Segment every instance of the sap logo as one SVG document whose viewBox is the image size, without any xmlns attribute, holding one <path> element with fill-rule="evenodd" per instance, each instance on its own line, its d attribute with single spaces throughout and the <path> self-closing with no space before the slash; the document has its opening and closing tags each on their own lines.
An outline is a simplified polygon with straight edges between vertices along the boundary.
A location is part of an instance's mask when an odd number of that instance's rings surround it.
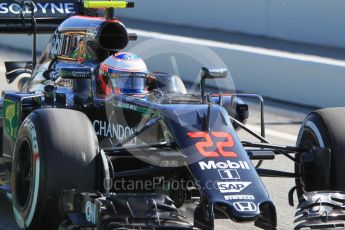
<svg viewBox="0 0 345 230">
<path fill-rule="evenodd" d="M 101 136 L 113 138 L 115 138 L 118 140 L 122 140 L 133 134 L 135 131 L 134 129 L 127 126 L 125 126 L 125 127 L 119 124 L 109 123 L 105 121 L 96 120 L 93 122 L 93 126 L 96 133 L 96 135 Z M 136 140 L 134 137 L 133 142 L 136 142 Z"/>
<path fill-rule="evenodd" d="M 61 14 L 74 14 L 76 13 L 75 8 L 75 4 L 73 3 L 61 3 L 55 2 L 57 3 L 35 3 L 33 8 L 35 13 L 37 12 L 45 14 L 49 13 L 54 14 L 60 13 Z M 31 14 L 31 6 L 28 4 L 24 4 L 24 6 L 22 6 L 16 3 L 0 3 L 0 14 L 6 14 L 10 13 L 15 14 Z M 29 1 L 23 1 L 26 2 L 31 2 Z"/>
<path fill-rule="evenodd" d="M 257 210 L 257 209 L 256 205 L 252 202 L 236 202 L 234 203 L 234 207 L 235 207 L 237 211 L 244 212 L 253 212 Z"/>
<path fill-rule="evenodd" d="M 250 182 L 217 182 L 218 187 L 221 193 L 235 193 L 240 192 L 252 183 Z"/>
<path fill-rule="evenodd" d="M 207 163 L 202 161 L 198 163 L 201 169 L 201 170 L 212 169 L 250 169 L 250 168 L 247 162 L 243 161 L 235 162 L 228 160 L 226 162 L 222 162 L 208 161 Z"/>
<path fill-rule="evenodd" d="M 252 195 L 226 195 L 224 196 L 225 200 L 253 200 L 256 198 Z"/>
<path fill-rule="evenodd" d="M 96 209 L 96 204 L 92 203 L 91 201 L 87 201 L 85 208 L 85 212 L 86 220 L 91 223 L 95 225 L 96 225 L 96 214 L 97 210 Z"/>
</svg>

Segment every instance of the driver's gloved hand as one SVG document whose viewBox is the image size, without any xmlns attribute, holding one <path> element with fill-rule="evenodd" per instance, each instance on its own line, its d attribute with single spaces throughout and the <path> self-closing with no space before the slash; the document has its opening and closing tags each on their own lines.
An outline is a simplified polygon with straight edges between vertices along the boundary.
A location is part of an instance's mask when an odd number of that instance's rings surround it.
<svg viewBox="0 0 345 230">
<path fill-rule="evenodd" d="M 158 88 L 157 82 L 157 78 L 156 77 L 153 73 L 149 73 L 146 77 L 146 89 L 147 91 L 151 91 Z"/>
</svg>

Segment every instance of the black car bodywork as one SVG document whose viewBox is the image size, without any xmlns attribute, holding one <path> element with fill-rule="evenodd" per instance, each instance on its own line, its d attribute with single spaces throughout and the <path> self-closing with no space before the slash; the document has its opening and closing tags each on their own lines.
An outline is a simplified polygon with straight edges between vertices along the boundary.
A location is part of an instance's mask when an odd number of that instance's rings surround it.
<svg viewBox="0 0 345 230">
<path fill-rule="evenodd" d="M 138 95 L 125 94 L 106 97 L 97 90 L 97 70 L 101 61 L 113 53 L 125 48 L 130 40 L 135 39 L 135 35 L 127 33 L 126 27 L 117 19 L 67 15 L 68 17 L 54 32 L 38 63 L 33 62 L 5 62 L 9 83 L 22 73 L 30 73 L 32 77 L 21 79 L 19 83 L 20 92 L 4 92 L 1 101 L 2 133 L 2 148 L 0 165 L 8 175 L 0 181 L 1 189 L 11 193 L 11 164 L 18 132 L 22 123 L 29 114 L 36 110 L 50 108 L 61 108 L 80 111 L 87 115 L 96 132 L 103 161 L 100 160 L 100 182 L 104 178 L 109 178 L 113 181 L 128 178 L 139 181 L 159 176 L 171 181 L 176 180 L 192 181 L 194 185 L 182 190 L 170 190 L 164 191 L 179 207 L 194 196 L 198 197 L 199 204 L 195 212 L 194 226 L 204 229 L 214 228 L 214 218 L 228 218 L 240 222 L 255 221 L 257 226 L 267 229 L 275 229 L 277 223 L 275 208 L 259 176 L 297 177 L 295 174 L 262 169 L 253 165 L 251 159 L 258 160 L 273 159 L 275 154 L 283 154 L 290 158 L 289 153 L 307 151 L 296 147 L 269 145 L 264 137 L 264 123 L 262 123 L 262 134 L 258 135 L 251 131 L 243 124 L 248 117 L 248 107 L 239 97 L 259 98 L 263 107 L 262 99 L 254 95 L 204 95 L 204 80 L 210 78 L 224 77 L 225 70 L 211 70 L 204 68 L 201 72 L 201 94 L 186 94 L 171 86 L 177 78 L 161 73 L 155 74 L 157 81 L 156 89 L 150 93 Z M 102 215 L 112 212 L 109 207 L 115 203 L 111 201 L 112 193 L 120 194 L 126 191 L 117 191 L 100 185 L 99 191 L 64 191 L 62 207 L 76 226 L 102 227 Z M 48 20 L 44 18 L 36 21 L 35 32 L 48 32 L 54 27 L 50 22 L 59 22 L 57 18 Z M 259 139 L 260 143 L 242 142 L 235 132 L 239 126 Z M 82 13 L 80 1 L 70 1 L 74 13 Z M 85 53 L 77 55 L 72 54 L 82 39 Z M 158 193 L 156 189 L 146 191 L 130 191 L 134 194 Z M 16 32 L 12 24 L 10 29 L 2 28 L 2 32 Z M 28 26 L 23 32 L 30 32 L 32 27 Z M 33 17 L 29 17 L 28 24 L 32 25 Z M 98 192 L 102 192 L 105 196 L 100 196 Z M 23 29 L 21 24 L 16 26 Z"/>
</svg>

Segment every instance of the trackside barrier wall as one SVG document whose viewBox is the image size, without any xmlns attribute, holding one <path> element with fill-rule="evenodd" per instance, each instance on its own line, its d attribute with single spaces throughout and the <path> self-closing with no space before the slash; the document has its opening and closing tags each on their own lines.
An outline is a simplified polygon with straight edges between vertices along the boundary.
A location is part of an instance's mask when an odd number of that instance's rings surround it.
<svg viewBox="0 0 345 230">
<path fill-rule="evenodd" d="M 250 34 L 320 45 L 345 48 L 345 1 L 341 0 L 333 0 L 329 1 L 321 0 L 220 0 L 211 1 L 207 0 L 191 0 L 187 1 L 183 0 L 166 1 L 156 0 L 136 1 L 136 8 L 129 10 L 118 10 L 117 14 L 121 17 L 125 17 L 142 20 L 191 26 L 205 28 L 220 29 L 220 30 Z"/>
<path fill-rule="evenodd" d="M 345 106 L 345 62 L 341 61 L 324 59 L 313 59 L 312 57 L 302 58 L 292 55 L 283 55 L 260 52 L 253 52 L 231 48 L 225 47 L 212 48 L 223 60 L 229 68 L 237 90 L 258 93 L 264 96 L 285 101 L 307 105 L 320 107 Z M 30 37 L 22 36 L 11 36 L 6 39 L 0 39 L 0 44 L 10 46 L 16 48 L 26 48 L 31 47 L 31 41 Z M 180 74 L 183 79 L 187 81 L 194 81 L 200 66 L 196 66 L 192 68 L 181 70 Z M 42 50 L 49 36 L 45 35 L 39 39 L 39 50 Z M 161 67 L 160 62 L 149 63 L 151 68 L 169 71 Z M 3 77 L 1 89 L 8 87 Z M 6 56 L 1 56 L 0 60 L 3 61 L 7 60 Z M 27 58 L 20 56 L 20 60 L 26 59 L 30 60 L 29 54 Z M 149 38 L 150 37 L 142 37 L 138 42 Z M 2 63 L 0 72 L 4 72 Z M 15 83 L 10 86 L 15 88 Z"/>
</svg>

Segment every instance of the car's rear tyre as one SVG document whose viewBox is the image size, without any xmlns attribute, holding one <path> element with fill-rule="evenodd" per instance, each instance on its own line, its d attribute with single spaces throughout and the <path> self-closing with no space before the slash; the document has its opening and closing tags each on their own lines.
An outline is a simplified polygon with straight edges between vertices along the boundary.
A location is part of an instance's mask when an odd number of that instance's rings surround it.
<svg viewBox="0 0 345 230">
<path fill-rule="evenodd" d="M 12 170 L 12 185 L 13 207 L 16 220 L 21 229 L 37 230 L 56 229 L 59 223 L 63 219 L 59 211 L 58 204 L 60 193 L 66 189 L 72 189 L 97 190 L 97 164 L 98 142 L 90 121 L 83 113 L 77 111 L 62 109 L 43 109 L 32 112 L 25 120 L 21 126 L 16 142 Z"/>
</svg>

